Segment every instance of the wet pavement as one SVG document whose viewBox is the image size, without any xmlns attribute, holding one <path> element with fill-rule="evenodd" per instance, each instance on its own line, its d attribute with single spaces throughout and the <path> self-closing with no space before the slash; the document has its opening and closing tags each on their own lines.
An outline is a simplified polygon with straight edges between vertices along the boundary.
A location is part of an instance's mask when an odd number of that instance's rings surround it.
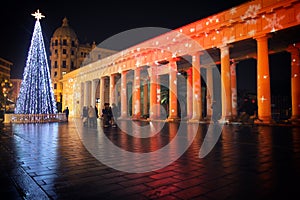
<svg viewBox="0 0 300 200">
<path fill-rule="evenodd" d="M 219 138 L 216 132 L 211 133 L 210 138 L 217 143 L 210 143 L 211 150 L 207 151 L 207 155 L 200 158 L 199 153 L 207 138 L 209 128 L 209 124 L 189 124 L 183 123 L 149 124 L 145 122 L 134 122 L 137 127 L 128 126 L 125 122 L 116 128 L 111 127 L 102 129 L 101 124 L 94 128 L 83 127 L 80 123 L 72 119 L 67 123 L 31 124 L 0 124 L 0 193 L 1 199 L 130 199 L 136 200 L 143 199 L 197 199 L 203 200 L 226 199 L 295 199 L 294 195 L 299 196 L 300 160 L 300 127 L 286 126 L 238 125 L 226 125 L 217 128 L 222 131 Z M 154 154 L 165 147 L 166 151 Z M 154 133 L 149 130 L 158 130 Z"/>
</svg>

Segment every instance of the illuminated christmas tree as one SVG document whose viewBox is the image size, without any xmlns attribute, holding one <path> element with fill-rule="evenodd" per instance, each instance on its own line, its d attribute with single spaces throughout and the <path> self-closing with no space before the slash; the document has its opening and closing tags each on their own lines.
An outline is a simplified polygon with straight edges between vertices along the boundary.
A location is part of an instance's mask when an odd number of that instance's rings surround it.
<svg viewBox="0 0 300 200">
<path fill-rule="evenodd" d="M 52 114 L 57 113 L 56 103 L 54 97 L 48 64 L 44 43 L 40 22 L 39 20 L 44 17 L 38 10 L 33 15 L 37 19 L 34 28 L 33 37 L 32 35 L 31 43 L 28 54 L 26 64 L 24 71 L 20 90 L 16 105 L 15 114 Z"/>
</svg>

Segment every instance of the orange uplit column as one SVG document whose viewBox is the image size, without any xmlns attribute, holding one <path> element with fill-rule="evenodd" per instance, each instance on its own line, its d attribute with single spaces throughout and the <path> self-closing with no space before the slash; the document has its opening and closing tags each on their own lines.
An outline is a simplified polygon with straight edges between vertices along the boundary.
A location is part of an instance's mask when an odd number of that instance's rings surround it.
<svg viewBox="0 0 300 200">
<path fill-rule="evenodd" d="M 101 77 L 100 80 L 100 92 L 99 90 L 100 94 L 100 98 L 99 96 L 100 100 L 100 106 L 103 107 L 105 102 L 104 101 L 105 97 L 104 93 L 105 95 L 105 77 Z"/>
<path fill-rule="evenodd" d="M 145 115 L 149 114 L 148 111 L 148 81 L 145 79 L 143 82 L 143 115 Z"/>
<path fill-rule="evenodd" d="M 193 103 L 193 114 L 192 121 L 198 121 L 202 119 L 202 101 L 201 86 L 201 82 L 200 63 L 200 58 L 201 52 L 198 52 L 193 55 L 192 56 L 192 75 L 193 87 L 192 85 L 193 91 L 192 97 Z"/>
<path fill-rule="evenodd" d="M 231 84 L 230 69 L 230 65 L 229 48 L 231 47 L 227 45 L 225 46 L 220 47 L 221 61 L 221 84 L 222 106 L 222 115 L 221 119 L 222 121 L 226 121 L 231 120 L 232 113 L 232 109 L 231 90 Z"/>
<path fill-rule="evenodd" d="M 127 71 L 122 71 L 121 74 L 121 114 L 120 118 L 123 119 L 127 118 L 128 117 L 127 106 L 127 79 L 126 74 L 127 76 Z"/>
<path fill-rule="evenodd" d="M 90 105 L 95 106 L 96 104 L 96 95 L 95 97 L 96 93 L 97 80 L 92 80 L 91 83 L 91 96 Z"/>
<path fill-rule="evenodd" d="M 210 66 L 206 68 L 206 77 L 207 93 L 207 115 L 206 117 L 208 120 L 211 119 L 212 113 L 212 103 L 214 96 L 213 87 L 214 89 L 213 82 L 213 67 Z"/>
<path fill-rule="evenodd" d="M 148 69 L 149 77 L 150 75 L 150 107 L 149 118 L 152 120 L 157 118 L 157 78 L 156 67 L 152 67 Z"/>
<path fill-rule="evenodd" d="M 161 119 L 162 115 L 161 117 L 161 90 L 160 81 L 160 77 L 158 74 L 156 78 L 156 82 L 157 80 L 156 89 L 157 95 L 156 102 L 157 106 L 156 107 L 157 118 Z"/>
<path fill-rule="evenodd" d="M 87 81 L 83 84 L 85 84 L 84 93 L 85 94 L 84 99 L 84 105 L 86 106 L 90 106 L 91 104 L 90 99 L 91 99 L 90 95 L 91 97 L 91 82 L 89 81 Z"/>
<path fill-rule="evenodd" d="M 111 74 L 110 77 L 110 89 L 109 93 L 110 97 L 109 100 L 110 98 L 110 105 L 113 105 L 111 104 L 116 103 L 115 100 L 116 96 L 115 87 L 115 74 Z"/>
<path fill-rule="evenodd" d="M 291 89 L 292 109 L 292 114 L 291 119 L 294 120 L 299 120 L 300 118 L 300 53 L 299 49 L 300 47 L 300 43 L 299 43 L 297 44 L 296 44 L 289 46 L 287 50 L 290 52 L 291 56 Z"/>
<path fill-rule="evenodd" d="M 193 86 L 192 68 L 193 67 L 191 67 L 186 71 L 187 75 L 187 100 L 186 98 L 187 104 L 187 116 L 186 116 L 188 120 L 192 118 L 193 116 Z"/>
<path fill-rule="evenodd" d="M 168 64 L 169 70 L 170 68 L 169 77 L 169 114 L 168 119 L 169 121 L 173 121 L 178 119 L 178 113 L 177 94 L 177 65 L 175 61 L 170 61 Z"/>
<path fill-rule="evenodd" d="M 269 67 L 268 46 L 268 38 L 267 34 L 262 36 L 258 37 L 255 38 L 257 42 L 257 92 L 258 114 L 258 118 L 264 123 L 270 123 L 271 121 L 271 102 L 270 81 Z"/>
<path fill-rule="evenodd" d="M 231 97 L 232 103 L 232 118 L 235 119 L 237 118 L 237 88 L 236 71 L 236 62 L 233 61 L 231 65 L 230 64 L 231 78 L 231 91 L 232 99 Z"/>
<path fill-rule="evenodd" d="M 132 110 L 133 116 L 132 114 L 132 119 L 139 119 L 141 115 L 141 111 L 140 100 L 141 96 L 140 95 L 140 68 L 136 68 L 134 71 L 134 88 L 133 95 L 132 106 Z"/>
<path fill-rule="evenodd" d="M 81 107 L 79 107 L 81 110 L 81 112 L 84 105 L 84 98 L 85 94 L 84 89 L 84 84 L 82 81 L 80 84 L 80 99 L 79 106 Z"/>
</svg>

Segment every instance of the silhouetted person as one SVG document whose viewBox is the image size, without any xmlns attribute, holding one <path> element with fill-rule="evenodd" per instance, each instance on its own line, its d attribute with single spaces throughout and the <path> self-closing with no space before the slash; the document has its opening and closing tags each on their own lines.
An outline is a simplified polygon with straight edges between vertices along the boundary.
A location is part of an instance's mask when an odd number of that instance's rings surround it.
<svg viewBox="0 0 300 200">
<path fill-rule="evenodd" d="M 96 118 L 96 114 L 95 109 L 91 104 L 88 109 L 88 126 L 91 127 L 95 127 L 96 125 L 96 121 L 97 123 Z"/>
<path fill-rule="evenodd" d="M 96 105 L 95 108 L 96 118 L 98 118 L 99 117 L 98 113 L 98 109 Z"/>
<path fill-rule="evenodd" d="M 110 106 L 109 107 L 109 103 L 105 103 L 104 106 L 104 108 L 102 110 L 103 123 L 104 127 L 107 127 L 111 125 L 112 114 L 112 110 Z"/>
<path fill-rule="evenodd" d="M 87 126 L 88 122 L 88 108 L 85 106 L 84 106 L 82 111 L 83 125 L 86 126 Z"/>
<path fill-rule="evenodd" d="M 68 121 L 69 111 L 68 107 L 66 107 L 63 112 L 64 112 L 66 117 L 66 121 Z"/>
</svg>

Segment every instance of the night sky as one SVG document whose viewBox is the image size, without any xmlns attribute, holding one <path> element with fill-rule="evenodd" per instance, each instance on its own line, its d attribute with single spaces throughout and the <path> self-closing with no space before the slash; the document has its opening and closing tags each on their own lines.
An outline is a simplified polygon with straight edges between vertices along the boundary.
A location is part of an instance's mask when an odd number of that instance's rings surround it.
<svg viewBox="0 0 300 200">
<path fill-rule="evenodd" d="M 38 8 L 45 17 L 41 20 L 41 24 L 47 53 L 49 54 L 49 43 L 53 32 L 62 25 L 62 20 L 65 16 L 69 19 L 69 24 L 76 33 L 81 43 L 91 43 L 94 41 L 98 44 L 112 36 L 131 29 L 147 27 L 156 27 L 170 29 L 175 29 L 201 19 L 241 4 L 247 2 L 247 0 L 236 0 L 232 1 L 216 0 L 205 1 L 205 5 L 201 5 L 202 2 L 188 1 L 181 1 L 181 4 L 176 1 L 141 1 L 137 2 L 123 1 L 72 1 L 42 0 L 37 1 L 30 0 L 23 3 L 12 0 L 6 2 L 6 6 L 1 8 L 0 17 L 1 35 L 0 40 L 1 48 L 0 57 L 11 61 L 14 65 L 11 72 L 11 78 L 22 78 L 28 50 L 33 31 L 35 20 L 32 15 Z M 253 75 L 256 80 L 256 71 L 254 62 L 250 60 L 244 62 L 243 71 L 237 67 L 237 73 L 244 76 Z M 256 84 L 249 80 L 239 85 L 239 89 L 256 90 Z M 279 71 L 275 71 L 273 77 L 277 80 L 283 79 L 288 83 L 285 76 L 276 77 Z M 286 58 L 286 55 L 278 55 L 283 65 L 289 64 L 287 60 L 283 61 L 281 58 Z M 270 57 L 270 62 L 279 62 L 273 61 Z"/>
</svg>

